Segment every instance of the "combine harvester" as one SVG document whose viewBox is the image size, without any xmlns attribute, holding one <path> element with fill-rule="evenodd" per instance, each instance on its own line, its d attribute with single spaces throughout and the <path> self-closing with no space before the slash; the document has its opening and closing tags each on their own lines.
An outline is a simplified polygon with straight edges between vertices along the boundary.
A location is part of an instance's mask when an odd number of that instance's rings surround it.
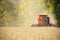
<svg viewBox="0 0 60 40">
<path fill-rule="evenodd" d="M 32 27 L 37 26 L 37 27 L 40 26 L 44 26 L 42 27 L 47 26 L 54 26 L 56 25 L 52 25 L 50 22 L 50 18 L 46 15 L 39 15 L 37 22 L 38 20 L 38 24 L 35 24 L 31 25 Z"/>
</svg>

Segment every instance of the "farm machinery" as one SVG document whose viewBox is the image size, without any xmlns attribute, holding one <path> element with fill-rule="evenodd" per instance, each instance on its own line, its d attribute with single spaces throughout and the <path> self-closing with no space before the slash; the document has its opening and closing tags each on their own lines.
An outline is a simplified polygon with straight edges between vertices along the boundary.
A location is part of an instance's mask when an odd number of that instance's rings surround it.
<svg viewBox="0 0 60 40">
<path fill-rule="evenodd" d="M 39 15 L 38 19 L 37 20 L 38 24 L 34 24 L 30 26 L 51 26 L 52 24 L 50 22 L 50 18 L 46 15 Z"/>
</svg>

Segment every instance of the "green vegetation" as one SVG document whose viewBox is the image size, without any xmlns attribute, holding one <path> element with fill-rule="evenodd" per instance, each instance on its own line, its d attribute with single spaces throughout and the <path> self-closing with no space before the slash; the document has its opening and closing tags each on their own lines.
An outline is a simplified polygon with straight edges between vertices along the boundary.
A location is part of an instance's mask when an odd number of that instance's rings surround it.
<svg viewBox="0 0 60 40">
<path fill-rule="evenodd" d="M 6 0 L 0 0 L 0 25 L 3 26 L 3 25 L 6 26 L 12 25 L 16 25 L 16 23 L 18 15 L 16 12 L 16 9 L 13 4 L 9 2 Z"/>
<path fill-rule="evenodd" d="M 50 11 L 51 12 L 53 12 L 56 17 L 55 18 L 57 21 L 57 25 L 60 25 L 60 1 L 58 0 L 46 0 L 46 4 Z"/>
<path fill-rule="evenodd" d="M 25 15 L 21 16 L 20 11 L 21 11 L 20 8 L 20 3 L 14 3 L 13 1 L 13 3 L 6 0 L 0 0 L 0 26 L 13 26 L 22 25 L 24 21 L 24 16 Z M 20 18 L 18 20 L 18 15 Z"/>
</svg>

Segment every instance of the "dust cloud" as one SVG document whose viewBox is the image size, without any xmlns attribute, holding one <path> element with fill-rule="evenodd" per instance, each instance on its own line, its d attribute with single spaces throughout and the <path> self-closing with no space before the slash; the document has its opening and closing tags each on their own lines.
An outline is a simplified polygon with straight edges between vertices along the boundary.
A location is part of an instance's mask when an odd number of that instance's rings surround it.
<svg viewBox="0 0 60 40">
<path fill-rule="evenodd" d="M 9 2 L 11 2 L 12 4 L 14 4 L 15 7 L 16 7 L 17 10 L 17 13 L 16 14 L 18 14 L 18 20 L 17 20 L 17 23 L 16 23 L 18 26 L 31 26 L 32 24 L 39 24 L 37 22 L 38 15 L 48 15 L 50 17 L 50 23 L 55 24 L 56 22 L 55 22 L 54 15 L 51 12 L 49 12 L 49 9 L 47 7 L 45 3 L 45 0 L 18 0 L 16 1 L 16 0 L 10 0 L 10 1 L 8 0 Z M 16 6 L 17 6 L 17 7 Z"/>
</svg>

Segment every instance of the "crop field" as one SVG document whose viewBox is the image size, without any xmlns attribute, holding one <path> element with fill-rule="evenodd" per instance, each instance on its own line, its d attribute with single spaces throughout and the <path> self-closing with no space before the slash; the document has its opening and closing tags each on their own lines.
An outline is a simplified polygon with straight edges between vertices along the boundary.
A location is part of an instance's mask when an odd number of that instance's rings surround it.
<svg viewBox="0 0 60 40">
<path fill-rule="evenodd" d="M 60 40 L 60 28 L 54 27 L 0 27 L 0 40 Z"/>
</svg>

